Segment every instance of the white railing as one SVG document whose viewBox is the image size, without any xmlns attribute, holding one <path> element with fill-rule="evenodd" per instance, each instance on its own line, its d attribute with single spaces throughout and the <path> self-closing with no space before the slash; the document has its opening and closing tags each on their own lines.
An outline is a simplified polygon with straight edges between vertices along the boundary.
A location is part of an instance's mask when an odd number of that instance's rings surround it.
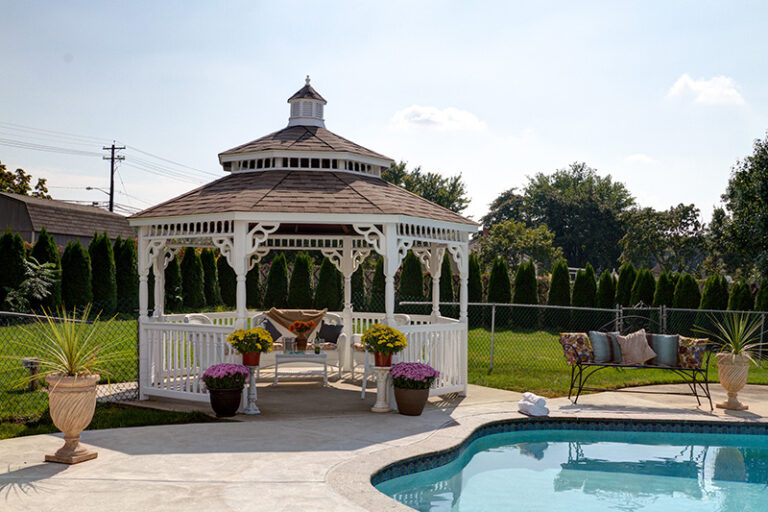
<svg viewBox="0 0 768 512">
<path fill-rule="evenodd" d="M 430 391 L 430 396 L 441 395 L 456 392 L 462 393 L 466 392 L 467 378 L 467 325 L 463 323 L 452 322 L 446 323 L 419 325 L 409 325 L 398 328 L 407 338 L 408 344 L 404 351 L 398 354 L 396 358 L 398 362 L 420 362 L 428 364 L 438 370 L 440 374 Z"/>
<path fill-rule="evenodd" d="M 142 395 L 204 401 L 208 401 L 208 396 L 202 378 L 203 372 L 211 365 L 225 362 L 240 363 L 240 356 L 228 346 L 226 339 L 233 329 L 229 326 L 207 325 L 149 321 L 141 325 L 141 353 L 145 369 L 142 373 Z"/>
</svg>

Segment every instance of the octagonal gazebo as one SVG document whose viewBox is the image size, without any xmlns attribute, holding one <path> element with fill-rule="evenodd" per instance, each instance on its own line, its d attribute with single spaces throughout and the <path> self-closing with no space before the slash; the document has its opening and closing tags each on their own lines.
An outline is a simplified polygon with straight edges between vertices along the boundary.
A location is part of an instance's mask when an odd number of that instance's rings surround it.
<svg viewBox="0 0 768 512">
<path fill-rule="evenodd" d="M 208 400 L 201 378 L 206 367 L 219 362 L 239 362 L 239 356 L 226 349 L 225 339 L 234 328 L 247 327 L 254 313 L 246 309 L 246 273 L 271 250 L 317 250 L 327 257 L 344 276 L 344 308 L 341 314 L 347 346 L 357 339 L 362 331 L 375 321 L 395 326 L 395 274 L 408 250 L 415 252 L 432 276 L 432 310 L 430 315 L 407 315 L 405 325 L 399 317 L 398 327 L 408 339 L 408 348 L 397 356 L 400 361 L 422 361 L 433 365 L 442 373 L 430 394 L 467 393 L 467 294 L 469 234 L 478 231 L 476 223 L 383 180 L 380 175 L 393 161 L 326 130 L 323 116 L 325 101 L 306 80 L 307 84 L 289 99 L 290 117 L 286 128 L 219 154 L 219 161 L 229 175 L 130 217 L 129 221 L 138 231 L 140 290 L 139 344 L 141 399 L 153 396 L 197 400 Z M 164 314 L 164 269 L 181 247 L 217 247 L 237 276 L 236 311 L 207 313 L 214 325 L 183 323 L 183 315 Z M 351 297 L 351 275 L 372 251 L 383 257 L 385 281 L 385 313 L 354 312 Z M 456 264 L 460 279 L 459 320 L 441 316 L 439 306 L 439 281 L 442 260 L 446 250 Z M 154 310 L 149 317 L 148 269 L 154 273 Z M 349 370 L 353 362 L 350 346 L 342 347 L 342 369 Z"/>
</svg>

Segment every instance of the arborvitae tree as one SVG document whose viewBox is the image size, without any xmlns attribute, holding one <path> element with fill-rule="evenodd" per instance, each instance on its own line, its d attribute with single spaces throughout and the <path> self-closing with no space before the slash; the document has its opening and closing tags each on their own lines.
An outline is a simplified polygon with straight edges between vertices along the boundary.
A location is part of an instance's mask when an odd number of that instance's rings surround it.
<svg viewBox="0 0 768 512">
<path fill-rule="evenodd" d="M 768 311 L 768 279 L 763 279 L 761 283 L 758 291 L 755 298 L 754 311 Z"/>
<path fill-rule="evenodd" d="M 468 268 L 468 303 L 478 303 L 483 301 L 483 291 L 482 280 L 478 258 L 476 254 L 472 253 L 469 257 Z M 470 327 L 476 327 L 482 323 L 482 306 L 468 306 L 468 321 Z"/>
<path fill-rule="evenodd" d="M 634 306 L 642 302 L 646 306 L 650 306 L 653 302 L 656 284 L 652 272 L 648 269 L 641 269 L 637 274 L 631 292 L 630 305 Z"/>
<path fill-rule="evenodd" d="M 728 302 L 729 296 L 728 291 L 727 282 L 723 276 L 719 274 L 712 274 L 706 279 L 704 286 L 700 305 L 700 309 L 711 310 L 725 310 L 728 306 Z"/>
<path fill-rule="evenodd" d="M 61 305 L 61 263 L 57 247 L 53 239 L 43 226 L 40 232 L 31 252 L 30 256 L 34 258 L 39 264 L 48 263 L 54 263 L 57 275 L 49 294 L 44 300 L 33 302 L 32 306 L 36 309 L 42 306 L 49 310 L 54 310 Z"/>
<path fill-rule="evenodd" d="M 117 304 L 116 270 L 113 249 L 106 232 L 101 235 L 95 234 L 88 248 L 91 261 L 93 300 L 95 312 L 101 312 L 103 316 L 110 316 L 115 313 Z"/>
<path fill-rule="evenodd" d="M 377 261 L 374 272 L 371 289 L 369 308 L 369 312 L 385 312 L 385 285 L 386 287 L 383 263 L 383 258 L 379 258 Z"/>
<path fill-rule="evenodd" d="M 616 288 L 616 280 L 610 271 L 606 269 L 602 273 L 599 281 L 596 302 L 597 308 L 612 308 L 615 306 Z"/>
<path fill-rule="evenodd" d="M 9 227 L 0 238 L 0 306 L 2 305 L 9 290 L 18 288 L 25 278 L 25 264 L 26 254 L 23 240 L 19 234 L 11 231 Z"/>
<path fill-rule="evenodd" d="M 505 304 L 511 303 L 511 286 L 508 267 L 504 259 L 497 257 L 493 264 L 488 283 L 487 302 Z"/>
<path fill-rule="evenodd" d="M 88 253 L 82 246 L 78 240 L 69 242 L 64 251 L 62 258 L 62 296 L 64 307 L 70 310 L 77 308 L 81 308 L 92 302 L 93 298 L 91 281 L 92 277 L 90 258 Z"/>
<path fill-rule="evenodd" d="M 182 277 L 179 262 L 177 257 L 173 257 L 168 264 L 164 271 L 165 283 L 165 311 L 170 312 L 180 311 L 182 308 Z"/>
<path fill-rule="evenodd" d="M 219 254 L 216 261 L 217 272 L 220 294 L 222 301 L 227 307 L 234 308 L 236 305 L 236 274 L 224 256 Z"/>
<path fill-rule="evenodd" d="M 337 289 L 336 295 L 338 300 L 336 304 L 331 308 L 329 307 L 330 310 L 335 311 L 342 311 L 344 308 L 344 281 L 342 273 L 340 272 L 334 267 L 334 273 L 336 277 Z"/>
<path fill-rule="evenodd" d="M 751 311 L 754 305 L 754 301 L 749 284 L 744 281 L 739 281 L 734 284 L 731 290 L 727 306 L 728 310 L 735 311 Z"/>
<path fill-rule="evenodd" d="M 155 306 L 154 302 L 154 287 L 155 281 L 154 274 L 152 266 L 150 266 L 148 272 L 147 282 L 148 286 L 148 308 L 150 312 L 150 315 L 153 311 Z"/>
<path fill-rule="evenodd" d="M 596 303 L 596 281 L 594 269 L 590 263 L 587 263 L 585 269 L 578 271 L 574 283 L 571 305 L 579 307 L 595 307 Z"/>
<path fill-rule="evenodd" d="M 694 277 L 687 273 L 683 273 L 680 278 L 676 287 L 673 299 L 673 308 L 694 309 L 698 308 L 701 299 L 698 285 Z"/>
<path fill-rule="evenodd" d="M 670 274 L 670 278 L 672 282 L 673 286 L 675 289 L 679 281 L 681 274 L 677 272 L 673 272 L 671 273 Z"/>
<path fill-rule="evenodd" d="M 363 265 L 361 264 L 351 277 L 351 289 L 353 310 L 360 312 L 364 311 L 368 304 L 365 289 L 365 278 Z"/>
<path fill-rule="evenodd" d="M 311 308 L 313 303 L 313 297 L 311 283 L 312 276 L 311 263 L 309 256 L 304 253 L 298 253 L 295 258 L 293 268 L 290 278 L 287 307 L 297 309 Z"/>
<path fill-rule="evenodd" d="M 670 276 L 667 272 L 662 272 L 656 282 L 655 292 L 654 293 L 652 307 L 671 306 L 674 299 L 674 287 L 673 282 Z"/>
<path fill-rule="evenodd" d="M 138 275 L 136 246 L 133 239 L 128 239 L 122 240 L 118 237 L 114 244 L 115 261 L 116 271 L 116 282 L 118 302 L 117 305 L 118 312 L 132 315 L 136 314 L 138 307 L 139 279 Z"/>
<path fill-rule="evenodd" d="M 288 303 L 287 299 L 288 293 L 288 270 L 285 255 L 280 253 L 272 260 L 267 278 L 266 289 L 264 297 L 263 308 L 268 310 L 272 307 L 281 308 L 285 308 Z"/>
<path fill-rule="evenodd" d="M 620 267 L 616 293 L 616 303 L 626 307 L 632 305 L 631 300 L 632 288 L 636 278 L 637 273 L 634 266 L 630 263 L 626 263 Z"/>
<path fill-rule="evenodd" d="M 567 263 L 564 259 L 560 259 L 554 264 L 551 276 L 547 304 L 553 306 L 562 306 L 567 307 L 571 305 L 571 285 Z M 569 312 L 566 310 L 551 308 L 544 311 L 544 321 L 547 326 L 558 329 L 566 327 L 569 317 Z"/>
<path fill-rule="evenodd" d="M 314 304 L 315 309 L 327 308 L 332 311 L 337 310 L 338 303 L 342 300 L 339 296 L 338 283 L 338 272 L 328 258 L 323 258 L 319 272 L 317 285 L 315 289 Z"/>
<path fill-rule="evenodd" d="M 250 309 L 258 309 L 261 305 L 260 264 L 256 263 L 252 269 L 246 273 L 246 307 Z"/>
<path fill-rule="evenodd" d="M 402 271 L 400 276 L 399 289 L 399 296 L 401 300 L 419 301 L 424 299 L 423 267 L 420 260 L 412 251 L 408 251 L 402 263 Z"/>
<path fill-rule="evenodd" d="M 441 264 L 441 271 L 439 287 L 440 302 L 454 302 L 453 275 L 450 255 L 445 254 Z"/>
<path fill-rule="evenodd" d="M 204 284 L 203 275 L 203 269 L 200 257 L 194 247 L 186 247 L 180 263 L 182 280 L 182 300 L 184 308 L 193 309 L 201 309 L 205 304 Z"/>
<path fill-rule="evenodd" d="M 538 283 L 536 277 L 536 269 L 533 261 L 529 261 L 518 266 L 515 276 L 513 298 L 513 303 L 518 304 L 538 304 Z M 530 328 L 536 325 L 538 321 L 538 310 L 534 308 L 513 308 L 512 323 L 523 328 Z"/>
<path fill-rule="evenodd" d="M 221 296 L 219 290 L 218 275 L 215 255 L 212 249 L 206 248 L 201 251 L 200 257 L 203 269 L 204 293 L 206 305 L 211 307 L 215 307 L 221 304 Z"/>
</svg>

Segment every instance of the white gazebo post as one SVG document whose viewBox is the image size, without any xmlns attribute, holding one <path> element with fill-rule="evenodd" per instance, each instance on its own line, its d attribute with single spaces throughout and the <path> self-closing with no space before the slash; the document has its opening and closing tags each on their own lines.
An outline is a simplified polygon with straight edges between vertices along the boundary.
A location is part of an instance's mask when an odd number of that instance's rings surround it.
<svg viewBox="0 0 768 512">
<path fill-rule="evenodd" d="M 236 276 L 236 328 L 243 329 L 247 327 L 247 302 L 246 279 L 249 256 L 247 253 L 247 242 L 246 237 L 248 229 L 248 224 L 244 221 L 235 220 L 233 223 L 234 227 L 234 234 L 232 247 L 230 257 L 228 260 L 234 271 Z"/>
<path fill-rule="evenodd" d="M 343 355 L 342 369 L 347 370 L 351 368 L 352 364 L 352 358 L 351 347 L 353 332 L 353 307 L 352 302 L 351 279 L 352 275 L 356 269 L 353 258 L 352 241 L 349 237 L 344 237 L 343 242 L 341 262 L 341 269 L 344 281 L 344 303 L 342 316 L 343 318 L 343 328 L 347 341 L 347 346 Z"/>
<path fill-rule="evenodd" d="M 154 278 L 153 289 L 152 291 L 154 299 L 153 317 L 157 319 L 161 318 L 164 313 L 165 287 L 165 269 L 167 265 L 166 258 L 166 251 L 163 247 L 163 250 L 158 251 L 153 255 L 151 263 Z"/>
<path fill-rule="evenodd" d="M 148 250 L 146 237 L 148 229 L 145 225 L 139 228 L 138 245 L 139 296 L 139 344 L 138 348 L 139 356 L 139 399 L 143 400 L 147 398 L 144 392 L 144 384 L 147 378 L 149 369 L 148 366 L 147 348 L 145 342 L 145 334 L 142 327 L 148 320 L 148 275 L 150 263 L 150 255 Z"/>
<path fill-rule="evenodd" d="M 395 321 L 394 317 L 395 311 L 395 291 L 394 280 L 399 264 L 397 228 L 395 224 L 389 223 L 384 225 L 384 257 L 383 267 L 385 279 L 385 325 L 395 326 Z"/>
</svg>

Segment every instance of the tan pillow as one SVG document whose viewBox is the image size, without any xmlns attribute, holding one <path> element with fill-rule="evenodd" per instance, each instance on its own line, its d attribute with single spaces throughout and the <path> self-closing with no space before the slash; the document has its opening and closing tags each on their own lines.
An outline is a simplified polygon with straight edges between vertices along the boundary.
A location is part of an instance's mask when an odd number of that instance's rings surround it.
<svg viewBox="0 0 768 512">
<path fill-rule="evenodd" d="M 645 331 L 643 329 L 625 336 L 616 336 L 621 348 L 622 358 L 622 364 L 642 364 L 653 358 L 657 355 L 648 344 Z"/>
</svg>

